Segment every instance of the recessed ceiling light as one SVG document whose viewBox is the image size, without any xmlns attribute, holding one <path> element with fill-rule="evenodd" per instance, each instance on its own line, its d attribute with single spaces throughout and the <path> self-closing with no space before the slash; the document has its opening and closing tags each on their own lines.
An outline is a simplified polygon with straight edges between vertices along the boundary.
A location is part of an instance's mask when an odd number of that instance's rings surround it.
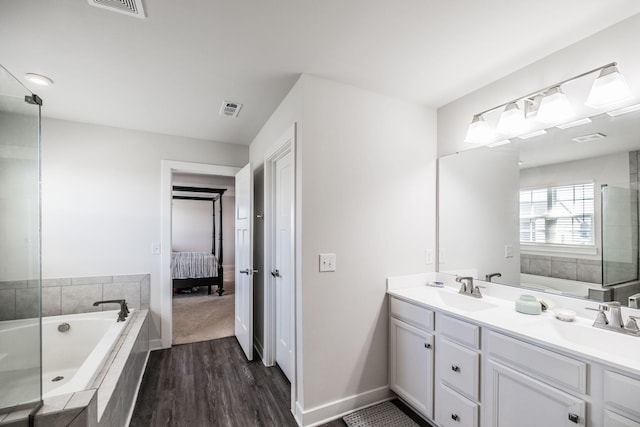
<svg viewBox="0 0 640 427">
<path fill-rule="evenodd" d="M 640 104 L 635 104 L 629 106 L 614 110 L 607 112 L 606 114 L 613 117 L 628 113 L 629 113 L 640 110 Z"/>
<path fill-rule="evenodd" d="M 556 126 L 556 127 L 561 129 L 565 129 L 582 125 L 587 124 L 592 122 L 593 121 L 589 118 L 582 118 L 584 119 L 577 120 L 562 124 Z"/>
<path fill-rule="evenodd" d="M 493 143 L 487 144 L 487 146 L 492 148 L 497 147 L 503 145 L 509 144 L 511 142 L 509 139 L 505 139 L 505 140 L 498 141 Z"/>
<path fill-rule="evenodd" d="M 594 133 L 592 134 L 586 135 L 574 138 L 572 138 L 573 141 L 578 142 L 588 142 L 602 139 L 606 138 L 606 135 L 601 133 Z"/>
<path fill-rule="evenodd" d="M 546 130 L 542 129 L 543 130 L 540 130 L 526 134 L 518 136 L 519 139 L 527 139 L 543 135 L 547 133 Z"/>
<path fill-rule="evenodd" d="M 25 79 L 32 83 L 42 86 L 49 86 L 53 84 L 53 80 L 46 76 L 38 74 L 32 73 L 26 73 L 24 77 L 25 77 Z"/>
</svg>

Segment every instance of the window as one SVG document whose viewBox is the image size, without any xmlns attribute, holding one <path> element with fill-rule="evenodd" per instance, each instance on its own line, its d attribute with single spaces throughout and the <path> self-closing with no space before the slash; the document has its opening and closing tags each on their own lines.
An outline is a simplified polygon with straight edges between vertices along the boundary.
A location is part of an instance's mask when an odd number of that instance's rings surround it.
<svg viewBox="0 0 640 427">
<path fill-rule="evenodd" d="M 524 189 L 520 191 L 520 243 L 552 244 L 557 245 L 594 246 L 594 183 L 588 183 L 531 189 Z"/>
</svg>

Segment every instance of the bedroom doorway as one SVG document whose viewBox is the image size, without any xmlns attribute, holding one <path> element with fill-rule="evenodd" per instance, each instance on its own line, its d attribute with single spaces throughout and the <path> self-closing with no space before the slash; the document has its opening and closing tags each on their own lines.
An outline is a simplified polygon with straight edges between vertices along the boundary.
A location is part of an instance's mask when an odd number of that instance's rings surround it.
<svg viewBox="0 0 640 427">
<path fill-rule="evenodd" d="M 177 172 L 172 172 L 171 251 L 172 305 L 173 345 L 177 345 L 226 337 L 233 335 L 234 310 L 235 297 L 233 220 L 235 207 L 235 182 L 233 177 Z"/>
</svg>

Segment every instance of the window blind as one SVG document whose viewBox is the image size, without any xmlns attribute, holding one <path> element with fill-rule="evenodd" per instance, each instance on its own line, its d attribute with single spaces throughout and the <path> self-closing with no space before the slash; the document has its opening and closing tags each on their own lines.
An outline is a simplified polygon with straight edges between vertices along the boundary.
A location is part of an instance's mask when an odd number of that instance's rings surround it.
<svg viewBox="0 0 640 427">
<path fill-rule="evenodd" d="M 594 245 L 594 182 L 585 184 L 577 184 L 531 189 L 524 189 L 520 191 L 520 242 L 525 243 L 532 243 L 566 245 Z"/>
</svg>

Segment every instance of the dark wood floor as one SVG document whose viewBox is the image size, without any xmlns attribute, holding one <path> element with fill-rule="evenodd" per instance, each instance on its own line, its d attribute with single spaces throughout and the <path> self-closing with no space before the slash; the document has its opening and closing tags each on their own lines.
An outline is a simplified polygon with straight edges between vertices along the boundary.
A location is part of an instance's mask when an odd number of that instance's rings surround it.
<svg viewBox="0 0 640 427">
<path fill-rule="evenodd" d="M 290 411 L 290 384 L 278 367 L 267 368 L 259 361 L 248 362 L 234 336 L 215 340 L 175 346 L 170 349 L 151 352 L 138 396 L 130 425 L 131 427 L 168 426 L 203 427 L 207 426 L 236 427 L 276 426 L 283 427 L 297 425 Z M 340 418 L 322 427 L 346 427 L 345 423 Z M 421 425 L 429 426 L 413 414 L 409 414 Z M 409 411 L 402 404 L 396 403 L 404 412 Z"/>
</svg>

